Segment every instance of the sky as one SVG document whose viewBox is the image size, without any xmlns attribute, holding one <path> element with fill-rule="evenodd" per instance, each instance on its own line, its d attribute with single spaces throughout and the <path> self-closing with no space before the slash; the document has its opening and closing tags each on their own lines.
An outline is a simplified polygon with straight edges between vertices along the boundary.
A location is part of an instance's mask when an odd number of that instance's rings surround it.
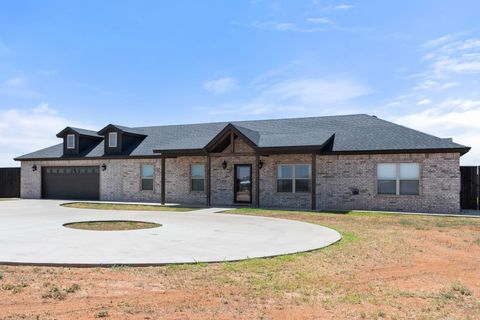
<svg viewBox="0 0 480 320">
<path fill-rule="evenodd" d="M 366 113 L 444 138 L 451 137 L 456 141 L 473 149 L 460 160 L 463 165 L 480 165 L 480 0 L 327 1 L 317 0 L 264 1 L 260 0 L 198 1 L 92 1 L 87 0 L 31 1 L 0 1 L 0 166 L 18 166 L 13 157 L 62 142 L 54 136 L 67 125 L 98 130 L 110 123 L 135 126 Z"/>
</svg>

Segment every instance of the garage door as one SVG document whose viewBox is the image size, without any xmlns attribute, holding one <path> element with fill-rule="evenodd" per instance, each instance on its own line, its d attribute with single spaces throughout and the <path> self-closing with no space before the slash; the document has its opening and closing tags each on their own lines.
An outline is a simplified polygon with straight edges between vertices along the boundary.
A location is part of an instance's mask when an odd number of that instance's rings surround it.
<svg viewBox="0 0 480 320">
<path fill-rule="evenodd" d="M 63 199 L 86 200 L 99 200 L 99 167 L 82 167 L 42 167 L 42 198 L 49 199 Z"/>
</svg>

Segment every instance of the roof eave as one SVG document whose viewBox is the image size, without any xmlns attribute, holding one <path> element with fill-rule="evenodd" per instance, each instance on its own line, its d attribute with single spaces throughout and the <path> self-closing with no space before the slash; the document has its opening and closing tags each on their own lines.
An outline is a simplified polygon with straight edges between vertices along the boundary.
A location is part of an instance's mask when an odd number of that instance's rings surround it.
<svg viewBox="0 0 480 320">
<path fill-rule="evenodd" d="M 460 153 L 461 156 L 465 154 L 472 148 L 468 147 L 460 147 L 456 148 L 432 148 L 410 149 L 393 149 L 371 150 L 341 150 L 327 151 L 321 153 L 327 155 L 350 154 L 384 154 L 407 153 Z"/>
</svg>

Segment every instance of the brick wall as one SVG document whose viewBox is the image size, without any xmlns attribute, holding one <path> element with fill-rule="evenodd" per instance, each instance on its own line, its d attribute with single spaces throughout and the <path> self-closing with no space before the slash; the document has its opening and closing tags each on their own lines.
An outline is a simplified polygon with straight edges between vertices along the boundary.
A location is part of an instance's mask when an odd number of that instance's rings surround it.
<svg viewBox="0 0 480 320">
<path fill-rule="evenodd" d="M 311 164 L 312 158 L 311 154 L 303 155 L 272 155 L 268 157 L 262 157 L 263 165 L 262 169 L 260 171 L 260 205 L 264 207 L 294 208 L 311 209 L 311 193 L 281 193 L 277 192 L 277 166 L 280 164 Z"/>
<path fill-rule="evenodd" d="M 460 209 L 460 184 L 459 153 L 443 153 L 437 154 L 355 155 L 325 156 L 317 156 L 317 209 L 330 210 L 377 210 L 400 211 L 457 213 Z M 376 164 L 384 162 L 415 162 L 420 164 L 420 195 L 411 196 L 377 195 Z M 359 189 L 359 195 L 354 195 L 351 188 Z"/>
<path fill-rule="evenodd" d="M 328 156 L 319 154 L 316 161 L 317 173 L 317 210 L 380 210 L 454 213 L 460 211 L 460 178 L 458 153 L 444 153 L 442 154 L 350 155 Z M 161 202 L 161 159 L 131 159 L 127 160 L 96 160 L 22 161 L 21 194 L 23 198 L 41 198 L 41 166 L 89 166 L 107 164 L 107 171 L 100 171 L 100 186 L 101 200 Z M 276 193 L 277 164 L 311 163 L 311 154 L 304 155 L 273 155 L 261 158 L 264 164 L 260 172 L 260 206 L 265 207 L 297 208 L 311 209 L 311 193 Z M 394 196 L 376 195 L 376 165 L 380 162 L 419 162 L 421 170 L 420 196 Z M 206 163 L 206 157 L 179 157 L 172 159 L 166 159 L 166 202 L 206 205 L 206 192 L 192 192 L 190 183 L 190 164 Z M 220 157 L 216 156 L 211 158 L 211 206 L 233 205 L 234 195 L 234 164 L 252 164 L 252 175 L 255 174 L 254 166 L 255 156 L 226 154 Z M 155 164 L 155 182 L 153 191 L 140 191 L 140 166 L 144 163 Z M 238 142 L 237 148 L 243 152 L 250 152 L 251 148 Z M 253 182 L 252 200 L 255 200 L 255 182 Z M 38 170 L 34 172 L 30 169 L 33 164 L 37 164 Z M 360 190 L 358 195 L 352 194 L 352 188 Z M 223 170 L 222 165 L 223 160 L 227 161 L 227 168 Z"/>
<path fill-rule="evenodd" d="M 160 202 L 161 194 L 161 183 L 160 179 L 161 165 L 160 159 L 133 159 L 111 160 L 69 160 L 47 161 L 22 161 L 21 172 L 21 194 L 22 198 L 41 198 L 41 174 L 43 166 L 100 166 L 105 163 L 108 168 L 104 171 L 100 170 L 100 199 L 107 201 L 127 201 L 150 202 Z M 140 168 L 142 164 L 153 164 L 155 167 L 154 191 L 142 191 L 140 185 Z M 37 171 L 32 171 L 31 166 L 37 164 Z"/>
<path fill-rule="evenodd" d="M 165 176 L 166 186 L 165 185 L 166 194 L 165 198 L 167 203 L 184 203 L 200 205 L 206 205 L 206 192 L 195 191 L 191 191 L 191 164 L 203 164 L 206 166 L 207 157 L 179 157 L 177 158 L 167 159 L 165 164 L 166 168 Z M 159 170 L 159 181 L 161 175 Z"/>
</svg>

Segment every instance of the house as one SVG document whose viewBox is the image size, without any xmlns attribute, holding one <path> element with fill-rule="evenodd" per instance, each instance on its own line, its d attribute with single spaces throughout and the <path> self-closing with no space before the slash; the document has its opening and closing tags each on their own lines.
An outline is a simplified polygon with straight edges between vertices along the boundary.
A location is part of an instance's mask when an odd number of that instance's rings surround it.
<svg viewBox="0 0 480 320">
<path fill-rule="evenodd" d="M 130 128 L 111 124 L 97 132 L 68 126 L 56 136 L 62 139 L 62 143 L 16 158 L 21 164 L 21 194 L 23 198 L 80 199 L 193 204 L 209 206 L 223 206 L 242 205 L 256 207 L 275 207 L 320 210 L 348 210 L 352 209 L 457 213 L 460 209 L 460 183 L 459 160 L 470 148 L 446 139 L 436 137 L 365 114 L 353 115 L 252 121 L 242 121 Z"/>
</svg>

